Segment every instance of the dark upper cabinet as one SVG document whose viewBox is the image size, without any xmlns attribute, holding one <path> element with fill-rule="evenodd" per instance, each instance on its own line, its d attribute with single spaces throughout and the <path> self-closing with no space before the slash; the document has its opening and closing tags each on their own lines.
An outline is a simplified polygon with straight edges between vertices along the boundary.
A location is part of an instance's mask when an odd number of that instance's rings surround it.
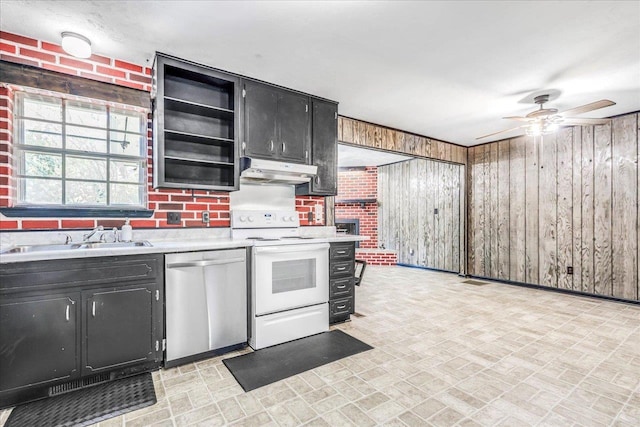
<svg viewBox="0 0 640 427">
<path fill-rule="evenodd" d="M 79 335 L 77 308 L 79 300 L 79 292 L 55 295 L 44 295 L 26 299 L 24 298 L 2 299 L 0 303 L 0 392 L 19 392 L 23 389 L 38 384 L 45 384 L 74 378 L 78 375 L 77 365 L 80 358 L 77 344 Z"/>
<path fill-rule="evenodd" d="M 246 81 L 244 84 L 244 127 L 245 133 L 243 145 L 243 156 L 271 159 L 276 156 L 277 133 L 278 93 L 269 86 L 257 83 Z"/>
<path fill-rule="evenodd" d="M 317 166 L 317 174 L 311 182 L 307 184 L 299 185 L 296 189 L 296 194 L 305 195 L 333 196 L 337 194 L 337 111 L 338 105 L 334 102 L 317 99 L 312 99 L 312 123 L 311 156 L 312 164 Z"/>
<path fill-rule="evenodd" d="M 309 97 L 299 93 L 282 89 L 258 82 L 244 79 L 244 90 L 243 94 L 244 106 L 243 116 L 244 132 L 241 154 L 243 156 L 298 163 L 309 163 L 310 118 L 309 107 Z"/>
<path fill-rule="evenodd" d="M 153 184 L 155 188 L 174 188 L 231 191 L 238 188 L 238 166 L 237 145 L 240 115 L 238 111 L 240 92 L 240 80 L 238 76 L 158 53 L 154 64 L 154 107 Z"/>
</svg>

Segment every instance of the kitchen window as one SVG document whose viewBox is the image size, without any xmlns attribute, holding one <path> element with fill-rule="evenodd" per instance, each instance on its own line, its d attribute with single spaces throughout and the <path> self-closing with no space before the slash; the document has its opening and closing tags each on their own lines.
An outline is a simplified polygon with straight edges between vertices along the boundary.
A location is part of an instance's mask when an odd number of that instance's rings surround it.
<svg viewBox="0 0 640 427">
<path fill-rule="evenodd" d="M 15 99 L 14 122 L 14 149 L 16 165 L 17 195 L 17 206 L 54 208 L 146 209 L 147 174 L 146 112 L 135 108 L 96 101 L 68 99 L 59 97 L 22 92 L 18 92 Z"/>
</svg>

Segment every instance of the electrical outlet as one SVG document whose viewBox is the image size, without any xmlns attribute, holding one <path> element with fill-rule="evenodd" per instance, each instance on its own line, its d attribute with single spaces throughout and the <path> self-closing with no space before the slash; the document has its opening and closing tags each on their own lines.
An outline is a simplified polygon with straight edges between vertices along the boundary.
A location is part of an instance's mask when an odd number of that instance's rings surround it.
<svg viewBox="0 0 640 427">
<path fill-rule="evenodd" d="M 439 212 L 438 208 L 435 208 L 434 211 L 434 215 L 438 215 L 439 213 Z"/>
<path fill-rule="evenodd" d="M 567 273 L 568 275 L 572 275 L 573 273 L 573 267 L 571 266 L 567 266 Z"/>
<path fill-rule="evenodd" d="M 181 212 L 168 212 L 167 215 L 167 224 L 181 224 Z"/>
<path fill-rule="evenodd" d="M 202 215 L 202 222 L 205 223 L 209 223 L 210 221 L 210 212 L 208 211 L 203 211 L 201 215 Z"/>
</svg>

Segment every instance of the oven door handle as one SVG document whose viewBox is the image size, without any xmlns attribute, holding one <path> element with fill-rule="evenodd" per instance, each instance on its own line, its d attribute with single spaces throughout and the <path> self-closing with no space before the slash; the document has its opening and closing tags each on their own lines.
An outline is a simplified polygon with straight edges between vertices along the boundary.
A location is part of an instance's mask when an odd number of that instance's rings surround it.
<svg viewBox="0 0 640 427">
<path fill-rule="evenodd" d="M 322 243 L 320 244 L 303 244 L 283 245 L 264 247 L 254 247 L 255 253 L 291 253 L 296 252 L 296 253 L 313 251 L 326 250 L 331 246 L 327 243 Z"/>
<path fill-rule="evenodd" d="M 206 260 L 190 262 L 180 263 L 176 263 L 169 264 L 165 267 L 169 269 L 174 268 L 181 268 L 200 267 L 204 267 L 214 265 L 221 265 L 241 262 L 245 262 L 245 258 L 227 258 L 229 259 L 211 260 Z"/>
</svg>

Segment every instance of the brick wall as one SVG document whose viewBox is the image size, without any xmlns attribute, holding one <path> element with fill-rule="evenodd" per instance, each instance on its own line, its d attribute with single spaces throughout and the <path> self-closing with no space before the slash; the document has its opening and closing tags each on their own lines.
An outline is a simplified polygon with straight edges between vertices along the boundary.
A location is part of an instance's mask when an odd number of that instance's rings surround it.
<svg viewBox="0 0 640 427">
<path fill-rule="evenodd" d="M 377 203 L 365 203 L 363 207 L 361 203 L 354 202 L 344 203 L 339 200 L 370 199 L 377 200 L 377 167 L 367 167 L 363 169 L 357 168 L 338 171 L 338 192 L 335 205 L 335 216 L 337 223 L 341 219 L 359 219 L 359 235 L 369 236 L 369 240 L 360 242 L 360 248 L 378 248 L 377 220 L 378 210 Z"/>
<path fill-rule="evenodd" d="M 381 250 L 362 250 L 356 249 L 356 259 L 365 261 L 371 265 L 391 266 L 397 264 L 397 254 L 395 251 Z"/>
<path fill-rule="evenodd" d="M 7 61 L 29 65 L 72 75 L 147 91 L 151 90 L 151 68 L 95 54 L 83 61 L 66 55 L 60 46 L 56 44 L 19 35 L 0 31 L 0 59 Z M 131 219 L 133 228 L 186 227 L 226 227 L 230 226 L 228 193 L 196 191 L 193 198 L 190 190 L 152 189 L 152 136 L 151 117 L 149 117 L 148 140 L 148 208 L 154 210 L 153 217 L 146 219 Z M 11 170 L 13 161 L 11 153 L 13 95 L 10 87 L 0 87 L 0 208 L 13 206 L 15 198 L 15 186 L 13 182 Z M 101 224 L 106 227 L 121 226 L 125 219 L 76 218 L 71 219 L 53 218 L 7 218 L 0 215 L 0 229 L 58 229 L 91 228 Z M 324 225 L 324 218 L 319 222 L 308 222 L 308 212 L 313 211 L 316 204 L 324 205 L 324 197 L 303 196 L 296 199 L 296 210 L 300 213 L 301 225 Z M 180 211 L 182 220 L 180 225 L 168 225 L 166 219 L 169 211 Z M 204 224 L 201 220 L 201 211 L 210 211 L 210 224 Z"/>
</svg>

